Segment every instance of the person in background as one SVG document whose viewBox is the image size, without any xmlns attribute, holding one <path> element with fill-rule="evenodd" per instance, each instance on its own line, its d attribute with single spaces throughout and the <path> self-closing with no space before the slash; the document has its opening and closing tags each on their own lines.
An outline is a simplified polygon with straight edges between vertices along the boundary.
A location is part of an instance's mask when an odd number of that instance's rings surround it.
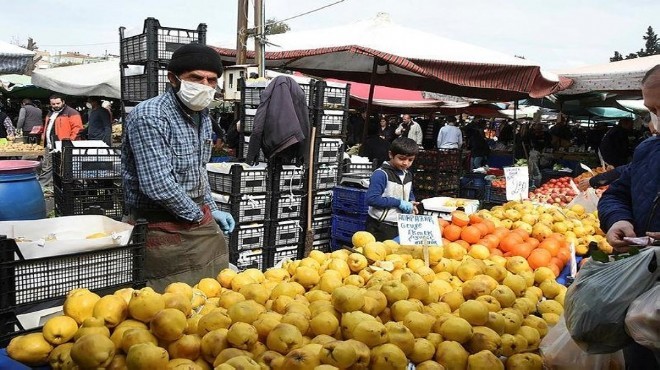
<svg viewBox="0 0 660 370">
<path fill-rule="evenodd" d="M 394 130 L 389 124 L 385 116 L 381 116 L 379 121 L 378 134 L 378 135 L 389 143 L 390 141 L 394 140 L 395 134 L 394 135 Z"/>
<path fill-rule="evenodd" d="M 395 131 L 395 134 L 399 137 L 406 137 L 411 139 L 415 141 L 418 146 L 422 146 L 423 136 L 423 132 L 421 127 L 418 123 L 413 120 L 409 114 L 404 114 L 402 118 L 402 122 Z"/>
<path fill-rule="evenodd" d="M 45 129 L 42 135 L 42 140 L 45 149 L 42 164 L 41 172 L 39 176 L 39 180 L 42 186 L 50 186 L 52 183 L 52 153 L 56 148 L 56 141 L 69 140 L 74 141 L 80 139 L 80 134 L 83 129 L 82 119 L 80 113 L 75 109 L 67 105 L 62 95 L 56 94 L 50 95 L 50 103 L 51 111 L 45 119 Z"/>
<path fill-rule="evenodd" d="M 608 130 L 604 136 L 599 146 L 599 151 L 605 163 L 617 167 L 625 164 L 629 162 L 631 151 L 628 135 L 632 130 L 633 124 L 633 120 L 629 118 L 623 118 L 619 120 L 618 124 Z"/>
<path fill-rule="evenodd" d="M 450 115 L 447 119 L 446 125 L 442 127 L 439 131 L 437 138 L 437 149 L 458 149 L 462 147 L 463 141 L 462 132 L 456 125 L 456 118 Z"/>
<path fill-rule="evenodd" d="M 90 140 L 100 140 L 104 142 L 109 146 L 111 146 L 112 124 L 111 116 L 108 110 L 102 107 L 100 99 L 97 97 L 88 97 L 87 108 L 89 109 L 88 116 L 87 139 Z"/>
<path fill-rule="evenodd" d="M 3 107 L 0 103 L 0 139 L 6 139 L 13 140 L 16 135 L 16 131 L 9 116 L 3 111 Z"/>
<path fill-rule="evenodd" d="M 624 237 L 649 236 L 655 239 L 660 239 L 660 137 L 652 136 L 643 142 L 635 149 L 632 162 L 624 168 L 618 180 L 612 183 L 602 196 L 598 204 L 598 214 L 602 230 L 606 232 L 606 238 L 616 252 L 627 252 L 629 248 L 629 242 Z M 660 130 L 660 123 L 657 117 L 660 112 L 660 64 L 649 70 L 642 80 L 642 93 L 644 104 L 652 114 L 652 120 L 650 124 L 656 132 Z M 644 370 L 660 368 L 660 354 L 636 343 L 623 349 L 626 369 Z"/>
<path fill-rule="evenodd" d="M 566 148 L 570 146 L 573 135 L 567 121 L 567 117 L 563 114 L 559 113 L 558 119 L 556 123 L 549 131 L 551 138 L 551 144 L 554 149 L 557 150 L 560 148 Z"/>
<path fill-rule="evenodd" d="M 112 102 L 110 101 L 103 100 L 101 104 L 102 107 L 107 110 L 110 115 L 110 118 L 111 122 L 114 122 L 114 119 L 112 111 Z"/>
<path fill-rule="evenodd" d="M 499 130 L 498 137 L 498 142 L 500 142 L 504 144 L 505 145 L 509 145 L 513 139 L 514 138 L 513 125 L 507 121 L 505 121 L 507 120 L 503 121 Z"/>
<path fill-rule="evenodd" d="M 486 121 L 481 120 L 471 125 L 468 129 L 468 147 L 471 151 L 472 163 L 472 168 L 475 169 L 486 165 L 488 161 L 488 157 L 490 153 L 490 149 L 486 140 L 484 130 L 486 126 Z"/>
<path fill-rule="evenodd" d="M 387 161 L 389 157 L 388 150 L 390 142 L 383 138 L 379 133 L 380 126 L 370 122 L 368 129 L 367 136 L 364 143 L 360 147 L 359 154 L 360 156 L 369 158 L 372 162 L 376 160 L 376 166 L 380 166 L 383 162 Z"/>
<path fill-rule="evenodd" d="M 353 114 L 349 116 L 348 124 L 347 129 L 347 145 L 350 147 L 362 143 L 364 130 L 364 126 L 366 121 L 366 111 L 361 109 L 357 114 Z"/>
<path fill-rule="evenodd" d="M 39 126 L 43 124 L 42 110 L 35 106 L 31 99 L 26 99 L 22 100 L 17 123 L 17 130 L 25 137 L 27 137 L 35 126 Z"/>
<path fill-rule="evenodd" d="M 134 222 L 139 219 L 147 220 L 146 250 L 144 272 L 148 285 L 160 292 L 170 283 L 179 281 L 194 285 L 203 277 L 215 276 L 219 271 L 228 266 L 228 250 L 222 233 L 231 233 L 236 225 L 230 213 L 220 211 L 212 197 L 205 166 L 210 160 L 212 148 L 212 130 L 208 107 L 215 94 L 222 67 L 219 55 L 210 47 L 194 43 L 182 46 L 175 51 L 167 67 L 171 89 L 160 95 L 140 103 L 131 111 L 125 124 L 125 133 L 121 154 L 123 188 L 127 222 Z"/>
<path fill-rule="evenodd" d="M 419 146 L 415 141 L 409 138 L 397 138 L 391 144 L 388 151 L 389 161 L 383 163 L 371 176 L 369 188 L 366 194 L 366 201 L 369 207 L 365 230 L 369 232 L 379 241 L 394 239 L 398 234 L 398 214 L 417 214 L 415 199 L 412 186 L 413 176 L 409 169 L 419 151 Z"/>
</svg>

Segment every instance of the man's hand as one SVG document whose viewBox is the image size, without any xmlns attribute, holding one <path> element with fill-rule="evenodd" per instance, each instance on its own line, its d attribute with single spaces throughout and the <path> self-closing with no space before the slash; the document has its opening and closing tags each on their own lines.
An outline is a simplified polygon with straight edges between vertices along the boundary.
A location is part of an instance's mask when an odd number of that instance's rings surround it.
<svg viewBox="0 0 660 370">
<path fill-rule="evenodd" d="M 230 234 L 234 230 L 235 226 L 235 222 L 231 214 L 218 210 L 211 212 L 214 219 L 218 224 L 223 232 L 226 234 Z"/>
<path fill-rule="evenodd" d="M 403 213 L 409 214 L 413 212 L 414 208 L 414 206 L 412 202 L 406 201 L 402 199 L 398 207 Z"/>
<path fill-rule="evenodd" d="M 612 246 L 615 251 L 620 252 L 628 252 L 628 243 L 622 239 L 625 237 L 636 237 L 633 225 L 628 221 L 619 221 L 614 223 L 607 233 L 606 238 L 608 243 Z"/>
<path fill-rule="evenodd" d="M 660 240 L 660 232 L 647 232 L 646 235 L 656 240 Z"/>
<path fill-rule="evenodd" d="M 581 179 L 577 187 L 582 192 L 586 191 L 590 186 L 589 179 Z"/>
</svg>

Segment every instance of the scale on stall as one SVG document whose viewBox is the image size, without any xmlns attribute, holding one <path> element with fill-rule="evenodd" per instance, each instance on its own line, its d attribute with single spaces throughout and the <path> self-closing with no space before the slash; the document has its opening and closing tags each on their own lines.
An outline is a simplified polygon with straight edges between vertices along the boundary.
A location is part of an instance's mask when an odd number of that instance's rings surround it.
<svg viewBox="0 0 660 370">
<path fill-rule="evenodd" d="M 340 184 L 345 186 L 361 188 L 368 189 L 370 182 L 370 174 L 362 173 L 344 173 L 341 180 Z"/>
</svg>

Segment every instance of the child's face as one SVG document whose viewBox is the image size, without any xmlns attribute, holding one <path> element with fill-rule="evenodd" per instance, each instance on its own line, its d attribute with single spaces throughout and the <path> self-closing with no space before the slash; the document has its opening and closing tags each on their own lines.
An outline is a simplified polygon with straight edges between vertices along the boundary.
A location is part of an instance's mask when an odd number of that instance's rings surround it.
<svg viewBox="0 0 660 370">
<path fill-rule="evenodd" d="M 389 161 L 391 165 L 395 168 L 399 170 L 407 170 L 412 164 L 415 158 L 415 155 L 409 156 L 401 154 L 393 155 L 392 152 L 389 152 L 390 161 Z"/>
</svg>

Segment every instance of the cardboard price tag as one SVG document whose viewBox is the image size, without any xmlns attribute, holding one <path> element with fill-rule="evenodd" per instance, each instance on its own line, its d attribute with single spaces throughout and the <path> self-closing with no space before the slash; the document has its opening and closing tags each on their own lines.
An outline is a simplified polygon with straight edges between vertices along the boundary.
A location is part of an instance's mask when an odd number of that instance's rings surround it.
<svg viewBox="0 0 660 370">
<path fill-rule="evenodd" d="M 400 214 L 398 219 L 399 243 L 402 245 L 423 245 L 440 246 L 442 245 L 442 241 L 438 224 L 437 217 L 430 215 L 418 215 Z"/>
<path fill-rule="evenodd" d="M 505 167 L 504 169 L 506 181 L 506 197 L 508 201 L 528 199 L 529 193 L 529 177 L 528 166 L 522 167 Z"/>
</svg>

